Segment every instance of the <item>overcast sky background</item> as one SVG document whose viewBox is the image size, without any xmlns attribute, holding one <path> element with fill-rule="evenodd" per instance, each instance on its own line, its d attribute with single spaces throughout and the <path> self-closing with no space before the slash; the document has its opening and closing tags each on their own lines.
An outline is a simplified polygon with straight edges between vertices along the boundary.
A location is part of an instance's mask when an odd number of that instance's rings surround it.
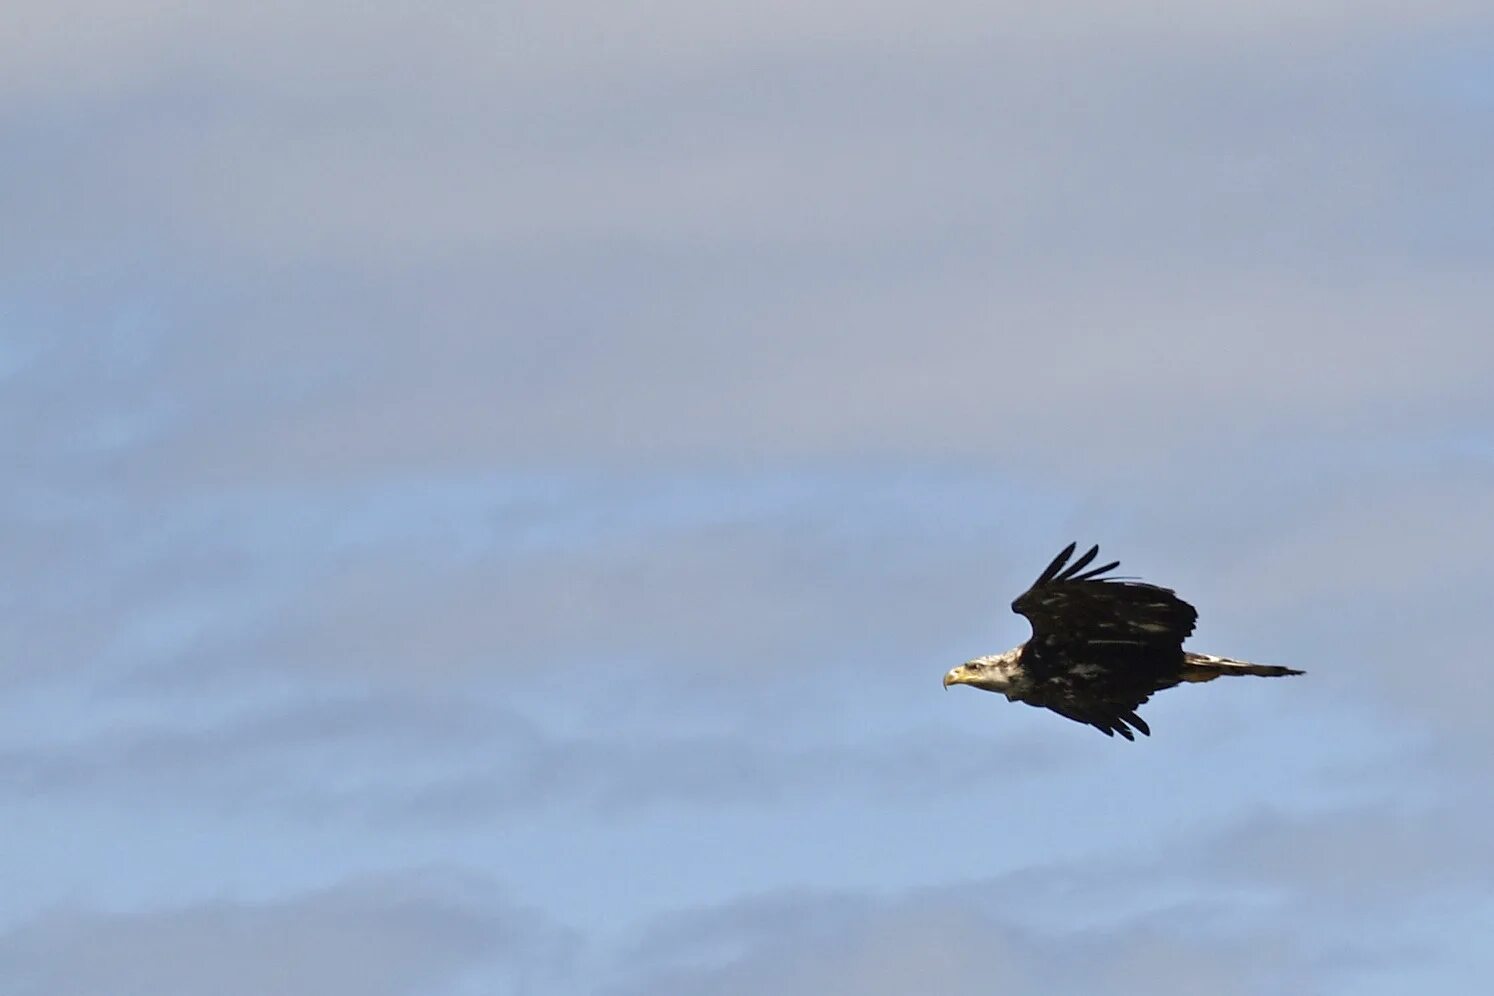
<svg viewBox="0 0 1494 996">
<path fill-rule="evenodd" d="M 1485 2 L 991 3 L 700 2 L 410 5 L 379 0 L 200 6 L 142 0 L 19 0 L 0 19 L 0 855 L 0 991 L 18 996 L 487 996 L 491 994 L 1392 994 L 1481 991 L 1494 971 L 1494 798 L 1489 596 L 1494 577 L 1494 24 Z M 1194 648 L 1307 668 L 1307 678 L 1183 687 L 1145 707 L 1154 737 L 1134 744 L 940 680 L 948 666 L 1027 637 L 1006 603 L 1074 538 L 1183 593 L 1202 610 Z"/>
</svg>

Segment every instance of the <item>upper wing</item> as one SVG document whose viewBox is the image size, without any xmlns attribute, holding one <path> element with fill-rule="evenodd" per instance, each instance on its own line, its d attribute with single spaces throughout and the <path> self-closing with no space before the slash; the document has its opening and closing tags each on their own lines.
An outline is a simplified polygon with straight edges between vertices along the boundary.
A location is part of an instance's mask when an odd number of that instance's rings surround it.
<svg viewBox="0 0 1494 996">
<path fill-rule="evenodd" d="M 1149 732 L 1134 710 L 1156 690 L 1175 682 L 1182 660 L 1182 642 L 1194 629 L 1197 612 L 1168 589 L 1135 581 L 1103 578 L 1118 562 L 1086 570 L 1099 551 L 1096 546 L 1069 565 L 1076 546 L 1072 543 L 1059 554 L 1027 592 L 1012 602 L 1012 609 L 1030 620 L 1034 634 L 1024 647 L 1021 662 L 1036 686 L 1034 695 L 1044 705 L 1065 717 L 1131 738 L 1130 727 Z"/>
<path fill-rule="evenodd" d="M 1197 617 L 1195 609 L 1168 589 L 1137 581 L 1101 577 L 1119 565 L 1118 561 L 1085 571 L 1099 551 L 1096 545 L 1071 564 L 1067 564 L 1076 547 L 1072 542 L 1056 557 L 1031 587 L 1011 603 L 1013 611 L 1029 619 L 1033 630 L 1032 644 L 1077 652 L 1086 647 L 1123 646 L 1179 650 L 1184 639 L 1192 633 Z"/>
</svg>

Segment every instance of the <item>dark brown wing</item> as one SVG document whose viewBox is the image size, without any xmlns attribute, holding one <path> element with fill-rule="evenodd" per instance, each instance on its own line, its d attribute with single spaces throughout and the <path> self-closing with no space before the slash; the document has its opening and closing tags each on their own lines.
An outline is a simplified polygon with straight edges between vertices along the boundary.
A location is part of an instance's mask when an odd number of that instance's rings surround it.
<svg viewBox="0 0 1494 996">
<path fill-rule="evenodd" d="M 1061 552 L 1031 587 L 1012 603 L 1012 610 L 1028 618 L 1033 628 L 1032 643 L 1052 647 L 1060 646 L 1076 651 L 1103 645 L 1121 645 L 1180 650 L 1183 640 L 1192 633 L 1197 617 L 1195 609 L 1170 590 L 1138 581 L 1101 577 L 1119 565 L 1116 561 L 1091 570 L 1084 570 L 1099 552 L 1096 545 L 1071 565 L 1064 567 L 1076 546 L 1072 543 Z"/>
<path fill-rule="evenodd" d="M 1119 732 L 1125 739 L 1135 741 L 1133 729 L 1149 736 L 1150 728 L 1134 711 L 1150 697 L 1143 693 L 1138 696 L 1119 696 L 1109 699 L 1086 698 L 1082 701 L 1059 699 L 1046 704 L 1047 708 L 1071 720 L 1093 726 L 1110 737 Z"/>
<path fill-rule="evenodd" d="M 1198 613 L 1168 589 L 1136 581 L 1102 577 L 1119 565 L 1117 561 L 1087 570 L 1099 551 L 1096 545 L 1070 565 L 1076 546 L 1072 543 L 1059 554 L 1031 587 L 1011 604 L 1014 611 L 1029 619 L 1034 634 L 1024 647 L 1020 662 L 1036 686 L 1033 701 L 1073 720 L 1133 739 L 1132 727 L 1146 734 L 1150 731 L 1134 712 L 1153 692 L 1178 682 L 1183 660 L 1182 642 L 1193 630 Z"/>
</svg>

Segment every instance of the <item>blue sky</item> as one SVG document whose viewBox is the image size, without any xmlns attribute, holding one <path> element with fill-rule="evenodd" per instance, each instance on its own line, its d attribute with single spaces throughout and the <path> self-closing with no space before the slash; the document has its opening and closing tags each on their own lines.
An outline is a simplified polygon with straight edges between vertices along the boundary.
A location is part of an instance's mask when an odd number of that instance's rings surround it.
<svg viewBox="0 0 1494 996">
<path fill-rule="evenodd" d="M 88 0 L 23 5 L 0 50 L 0 457 L 10 470 L 0 496 L 1 977 L 9 994 L 443 996 L 604 993 L 1381 993 L 1474 991 L 1493 972 L 1488 592 L 1494 581 L 1494 224 L 1494 21 L 1475 4 L 1056 4 L 558 4 L 315 3 L 218 9 Z M 1193 648 L 1306 668 L 1307 678 L 1182 687 L 1144 708 L 1155 736 L 1136 745 L 939 680 L 948 666 L 1026 638 L 1008 603 L 1068 541 L 1097 542 L 1129 572 L 1175 587 L 1202 612 Z"/>
</svg>

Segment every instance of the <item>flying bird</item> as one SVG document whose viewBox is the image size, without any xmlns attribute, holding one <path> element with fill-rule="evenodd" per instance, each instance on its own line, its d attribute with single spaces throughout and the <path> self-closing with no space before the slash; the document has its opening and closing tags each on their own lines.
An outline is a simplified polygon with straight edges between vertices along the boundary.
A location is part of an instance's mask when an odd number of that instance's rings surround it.
<svg viewBox="0 0 1494 996">
<path fill-rule="evenodd" d="M 1104 576 L 1120 565 L 1118 561 L 1087 570 L 1098 554 L 1097 545 L 1069 564 L 1077 544 L 1071 543 L 1061 551 L 1026 592 L 1012 602 L 1013 611 L 1028 618 L 1033 630 L 1030 640 L 1004 653 L 975 658 L 950 670 L 942 679 L 946 688 L 957 683 L 1004 694 L 1008 700 L 1049 709 L 1066 718 L 1134 741 L 1134 731 L 1150 736 L 1149 726 L 1135 712 L 1153 694 L 1184 682 L 1206 682 L 1225 675 L 1283 676 L 1303 674 L 1298 670 L 1185 651 L 1181 643 L 1193 632 L 1198 612 L 1171 590 L 1132 579 Z"/>
</svg>

